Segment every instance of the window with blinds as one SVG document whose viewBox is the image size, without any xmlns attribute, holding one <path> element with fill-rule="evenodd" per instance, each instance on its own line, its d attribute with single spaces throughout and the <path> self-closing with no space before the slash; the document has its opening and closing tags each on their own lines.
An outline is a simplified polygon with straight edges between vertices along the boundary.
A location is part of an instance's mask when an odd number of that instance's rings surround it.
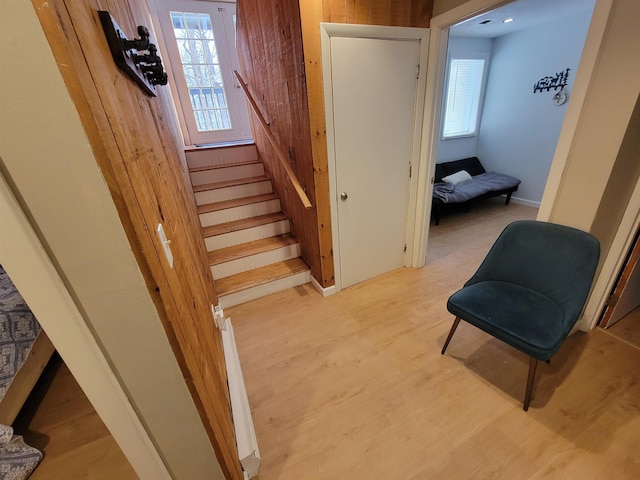
<svg viewBox="0 0 640 480">
<path fill-rule="evenodd" d="M 449 69 L 443 127 L 443 139 L 476 135 L 478 122 L 479 108 L 484 76 L 485 59 L 474 59 L 452 58 L 449 65 Z"/>
</svg>

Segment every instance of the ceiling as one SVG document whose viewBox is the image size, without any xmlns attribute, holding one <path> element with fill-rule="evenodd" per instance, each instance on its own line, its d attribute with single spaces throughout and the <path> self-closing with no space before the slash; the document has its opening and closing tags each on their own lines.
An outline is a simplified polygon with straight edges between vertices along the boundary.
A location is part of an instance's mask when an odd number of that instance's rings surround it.
<svg viewBox="0 0 640 480">
<path fill-rule="evenodd" d="M 565 16 L 593 9 L 596 0 L 517 0 L 504 6 L 465 21 L 451 27 L 450 36 L 493 38 L 508 34 Z M 512 22 L 503 24 L 503 19 L 514 18 Z M 479 23 L 488 20 L 490 22 L 483 24 Z"/>
</svg>

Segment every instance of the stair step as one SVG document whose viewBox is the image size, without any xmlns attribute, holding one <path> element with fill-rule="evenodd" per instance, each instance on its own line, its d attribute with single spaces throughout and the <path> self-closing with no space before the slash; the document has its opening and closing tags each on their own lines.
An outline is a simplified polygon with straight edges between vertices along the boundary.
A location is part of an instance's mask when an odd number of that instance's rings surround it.
<svg viewBox="0 0 640 480">
<path fill-rule="evenodd" d="M 280 202 L 276 194 L 267 194 L 230 200 L 202 205 L 198 207 L 198 212 L 201 224 L 204 227 L 251 217 L 275 213 L 280 211 Z"/>
<path fill-rule="evenodd" d="M 274 236 L 224 248 L 209 253 L 210 266 L 213 277 L 217 280 L 254 269 L 300 256 L 300 246 L 296 239 L 289 234 Z"/>
<path fill-rule="evenodd" d="M 216 202 L 198 206 L 197 210 L 199 214 L 209 213 L 251 204 L 277 199 L 277 195 L 272 193 L 229 200 L 226 201 Z"/>
<path fill-rule="evenodd" d="M 257 150 L 255 144 L 246 144 L 244 145 L 230 145 L 222 147 L 208 148 L 197 148 L 187 149 L 185 153 L 187 162 L 189 168 L 195 168 L 216 165 L 220 165 L 248 161 L 254 161 L 258 159 Z"/>
<path fill-rule="evenodd" d="M 290 225 L 288 217 L 282 212 L 267 214 L 228 222 L 220 224 L 208 226 L 203 228 L 203 232 L 205 239 L 205 243 L 208 251 L 212 251 L 234 245 L 272 236 L 289 233 L 290 229 Z"/>
<path fill-rule="evenodd" d="M 214 165 L 208 165 L 189 168 L 189 172 L 192 173 L 205 171 L 209 171 L 222 170 L 230 168 L 256 164 L 257 163 L 262 163 L 257 159 L 253 159 L 251 160 L 247 160 L 230 163 L 226 164 Z"/>
<path fill-rule="evenodd" d="M 221 182 L 214 184 L 209 184 L 198 187 L 209 187 L 196 190 L 194 187 L 195 196 L 197 205 L 201 205 L 239 198 L 271 193 L 273 189 L 271 182 L 265 175 L 261 177 L 252 177 L 252 179 L 240 179 L 227 182 Z M 223 183 L 236 183 L 228 186 L 219 186 Z M 253 180 L 248 182 L 245 180 Z"/>
<path fill-rule="evenodd" d="M 190 174 L 191 182 L 194 187 L 200 185 L 221 182 L 243 178 L 256 177 L 265 175 L 264 167 L 261 161 L 250 161 L 246 162 L 240 162 L 226 165 L 214 166 L 197 167 L 189 170 Z"/>
<path fill-rule="evenodd" d="M 204 237 L 210 237 L 241 230 L 279 221 L 284 220 L 288 220 L 288 218 L 283 212 L 279 212 L 270 214 L 227 222 L 222 224 L 214 225 L 203 228 Z"/>
<path fill-rule="evenodd" d="M 279 236 L 270 237 L 232 246 L 212 251 L 208 253 L 210 265 L 216 265 L 238 259 L 244 257 L 261 253 L 297 243 L 297 240 L 290 234 L 277 235 Z"/>
<path fill-rule="evenodd" d="M 309 270 L 309 268 L 300 257 L 272 264 L 225 278 L 216 281 L 216 290 L 219 296 L 228 295 L 243 290 L 268 283 L 279 279 Z"/>
<path fill-rule="evenodd" d="M 233 179 L 230 180 L 199 185 L 193 187 L 193 192 L 200 192 L 208 190 L 222 189 L 224 188 L 248 184 L 252 183 L 256 183 L 264 181 L 269 181 L 269 177 L 265 175 L 261 175 L 263 176 L 245 178 Z"/>
</svg>

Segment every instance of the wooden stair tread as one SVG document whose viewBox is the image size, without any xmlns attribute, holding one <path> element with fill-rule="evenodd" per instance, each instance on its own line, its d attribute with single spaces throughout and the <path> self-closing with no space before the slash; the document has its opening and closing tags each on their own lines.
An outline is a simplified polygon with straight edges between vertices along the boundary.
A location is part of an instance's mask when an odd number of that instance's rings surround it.
<svg viewBox="0 0 640 480">
<path fill-rule="evenodd" d="M 203 144 L 199 144 L 194 146 L 185 146 L 185 152 L 192 151 L 214 151 L 226 149 L 231 149 L 255 145 L 254 140 L 239 140 L 237 141 L 232 141 L 224 143 Z"/>
<path fill-rule="evenodd" d="M 205 184 L 199 185 L 193 187 L 194 192 L 198 192 L 210 190 L 214 190 L 222 188 L 261 182 L 269 180 L 269 177 L 265 175 L 262 176 L 242 178 L 219 182 Z"/>
<path fill-rule="evenodd" d="M 189 168 L 189 172 L 191 173 L 209 170 L 214 170 L 224 168 L 257 164 L 263 163 L 259 160 L 248 160 L 245 161 L 229 163 L 213 165 L 209 165 L 200 167 L 195 167 Z"/>
<path fill-rule="evenodd" d="M 216 280 L 215 286 L 218 296 L 222 296 L 227 295 L 258 286 L 289 276 L 308 271 L 310 269 L 303 260 L 298 257 L 269 265 Z"/>
<path fill-rule="evenodd" d="M 236 207 L 246 205 L 278 199 L 277 195 L 273 193 L 265 194 L 222 201 L 200 205 L 197 210 L 199 214 L 213 212 Z"/>
<path fill-rule="evenodd" d="M 216 265 L 233 260 L 273 250 L 295 244 L 298 241 L 290 234 L 276 235 L 278 236 L 269 237 L 227 247 L 209 252 L 208 255 L 210 265 Z"/>
<path fill-rule="evenodd" d="M 278 212 L 252 217 L 246 218 L 209 226 L 203 228 L 203 233 L 205 238 L 250 228 L 277 222 L 289 219 L 283 212 Z"/>
</svg>

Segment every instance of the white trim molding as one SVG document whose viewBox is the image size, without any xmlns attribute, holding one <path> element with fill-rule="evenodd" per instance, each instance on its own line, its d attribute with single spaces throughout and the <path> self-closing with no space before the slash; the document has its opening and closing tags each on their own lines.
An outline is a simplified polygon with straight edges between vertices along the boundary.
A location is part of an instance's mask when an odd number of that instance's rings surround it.
<svg viewBox="0 0 640 480">
<path fill-rule="evenodd" d="M 336 289 L 335 285 L 330 286 L 325 288 L 321 286 L 319 282 L 312 276 L 311 275 L 311 280 L 310 280 L 313 287 L 321 294 L 323 298 L 336 294 Z"/>
<path fill-rule="evenodd" d="M 411 163 L 413 172 L 410 180 L 406 230 L 405 229 L 406 248 L 404 266 L 415 266 L 413 260 L 415 253 L 416 224 L 413 220 L 417 214 L 417 208 L 422 204 L 420 183 L 417 170 L 420 163 L 421 151 L 423 144 L 423 123 L 426 117 L 422 111 L 428 103 L 425 96 L 428 76 L 424 74 L 424 67 L 428 62 L 430 40 L 428 28 L 399 27 L 327 23 L 320 23 L 324 96 L 325 102 L 327 147 L 331 209 L 332 237 L 334 258 L 335 294 L 342 289 L 342 281 L 340 273 L 341 257 L 340 258 L 338 221 L 335 148 L 331 70 L 331 37 L 371 38 L 401 40 L 416 40 L 420 42 L 418 82 L 416 92 L 416 113 L 414 121 L 414 136 L 412 142 L 412 154 Z"/>
<path fill-rule="evenodd" d="M 22 210 L 18 204 L 4 178 L 0 174 L 0 215 L 3 227 L 0 231 L 0 261 L 83 390 L 140 478 L 152 480 L 168 480 L 172 478 L 142 423 L 117 379 L 73 300 Z"/>
</svg>

